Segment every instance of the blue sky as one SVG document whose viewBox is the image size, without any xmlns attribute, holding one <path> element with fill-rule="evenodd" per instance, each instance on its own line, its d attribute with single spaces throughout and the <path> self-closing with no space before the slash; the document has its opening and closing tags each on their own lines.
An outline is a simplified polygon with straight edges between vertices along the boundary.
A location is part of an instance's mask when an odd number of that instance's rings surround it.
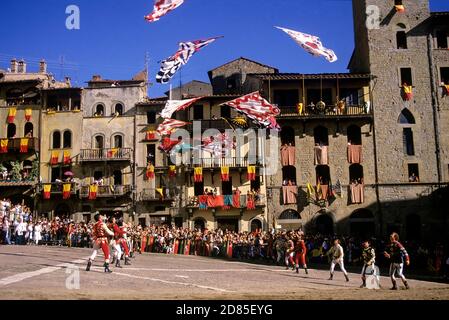
<svg viewBox="0 0 449 320">
<path fill-rule="evenodd" d="M 94 73 L 109 79 L 129 79 L 144 68 L 145 51 L 150 53 L 150 79 L 154 84 L 149 91 L 151 97 L 161 96 L 168 89 L 168 85 L 155 84 L 155 76 L 159 68 L 158 61 L 176 52 L 179 41 L 202 39 L 215 36 L 224 36 L 194 56 L 182 70 L 182 79 L 178 73 L 173 80 L 173 86 L 195 79 L 208 82 L 207 71 L 226 62 L 242 56 L 279 68 L 281 72 L 344 72 L 354 47 L 351 0 L 186 0 L 183 5 L 157 22 L 149 24 L 142 17 L 152 11 L 153 0 L 30 0 L 26 1 L 2 0 L 0 4 L 0 68 L 7 69 L 11 57 L 27 59 L 30 70 L 37 70 L 37 61 L 44 57 L 49 63 L 49 70 L 58 78 L 69 75 L 76 86 L 84 86 Z M 326 47 L 333 49 L 340 59 L 331 65 L 324 59 L 314 58 L 306 53 L 285 34 L 272 27 L 278 25 L 319 36 Z M 81 10 L 81 30 L 70 30 L 65 28 L 66 6 L 76 4 Z M 431 11 L 449 11 L 449 0 L 431 0 Z M 62 69 L 61 56 L 65 62 Z"/>
</svg>

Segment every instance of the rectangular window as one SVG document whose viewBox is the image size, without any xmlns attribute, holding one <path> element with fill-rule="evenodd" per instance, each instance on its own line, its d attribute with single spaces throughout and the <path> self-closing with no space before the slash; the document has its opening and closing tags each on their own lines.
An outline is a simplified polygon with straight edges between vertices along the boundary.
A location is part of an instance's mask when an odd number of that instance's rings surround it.
<svg viewBox="0 0 449 320">
<path fill-rule="evenodd" d="M 411 156 L 415 155 L 414 144 L 413 133 L 411 128 L 404 128 L 403 131 L 403 138 L 404 150 L 405 154 Z"/>
<path fill-rule="evenodd" d="M 397 49 L 407 49 L 407 36 L 405 31 L 398 31 L 396 35 L 397 41 Z"/>
<path fill-rule="evenodd" d="M 204 110 L 203 105 L 195 105 L 193 108 L 193 120 L 203 120 L 204 116 Z"/>
<path fill-rule="evenodd" d="M 256 179 L 253 181 L 251 181 L 251 190 L 256 191 L 260 190 L 261 183 L 260 180 L 260 176 L 256 176 Z M 294 181 L 296 181 L 296 177 L 293 178 L 295 178 Z"/>
<path fill-rule="evenodd" d="M 232 195 L 232 177 L 230 177 L 229 181 L 222 181 L 222 195 Z"/>
<path fill-rule="evenodd" d="M 280 107 L 292 107 L 297 105 L 299 101 L 299 91 L 297 90 L 274 90 L 273 94 L 274 100 L 274 104 L 276 104 Z"/>
<path fill-rule="evenodd" d="M 231 108 L 229 106 L 225 105 L 224 105 L 222 106 L 221 107 L 221 117 L 225 117 L 230 118 L 231 116 Z"/>
<path fill-rule="evenodd" d="M 419 169 L 418 164 L 414 163 L 410 163 L 409 165 L 408 163 L 408 168 L 409 182 L 419 182 Z"/>
<path fill-rule="evenodd" d="M 152 124 L 156 123 L 156 112 L 154 111 L 148 111 L 147 114 L 147 124 Z"/>
<path fill-rule="evenodd" d="M 147 162 L 151 162 L 154 166 L 155 162 L 155 152 L 156 148 L 154 144 L 147 144 L 146 149 L 147 147 Z"/>
<path fill-rule="evenodd" d="M 448 35 L 447 31 L 446 31 L 441 30 L 436 32 L 437 44 L 437 48 L 440 49 L 447 49 L 448 47 Z"/>
<path fill-rule="evenodd" d="M 307 105 L 310 105 L 312 102 L 315 106 L 319 101 L 322 101 L 326 103 L 326 105 L 332 105 L 332 91 L 329 87 L 328 89 L 322 89 L 324 90 L 316 89 L 307 89 Z"/>
<path fill-rule="evenodd" d="M 395 5 L 403 5 L 402 0 L 395 0 Z"/>
<path fill-rule="evenodd" d="M 51 182 L 56 182 L 56 179 L 61 179 L 61 171 L 60 167 L 53 167 L 51 170 Z"/>
<path fill-rule="evenodd" d="M 447 85 L 449 85 L 449 67 L 441 67 L 440 69 L 440 73 L 441 83 L 443 83 Z"/>
<path fill-rule="evenodd" d="M 195 196 L 199 196 L 204 194 L 204 182 L 195 182 L 194 185 L 194 192 Z"/>
<path fill-rule="evenodd" d="M 400 70 L 401 82 L 401 86 L 404 85 L 412 86 L 413 84 L 412 73 L 412 69 L 410 68 L 401 68 Z"/>
<path fill-rule="evenodd" d="M 346 105 L 349 106 L 358 106 L 359 104 L 359 94 L 357 89 L 347 88 L 344 88 L 340 89 L 340 95 L 339 99 L 345 101 Z"/>
</svg>

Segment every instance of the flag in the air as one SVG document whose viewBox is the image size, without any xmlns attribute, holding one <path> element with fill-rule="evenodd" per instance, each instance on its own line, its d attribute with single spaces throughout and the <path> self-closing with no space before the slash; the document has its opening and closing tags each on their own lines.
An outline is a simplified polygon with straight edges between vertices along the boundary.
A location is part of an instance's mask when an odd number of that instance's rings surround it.
<svg viewBox="0 0 449 320">
<path fill-rule="evenodd" d="M 164 108 L 160 114 L 164 119 L 170 119 L 172 116 L 174 112 L 187 109 L 187 108 L 200 99 L 201 99 L 201 97 L 197 97 L 199 98 L 195 98 L 186 100 L 168 100 Z"/>
<path fill-rule="evenodd" d="M 222 117 L 223 120 L 225 120 L 225 122 L 229 124 L 229 125 L 234 131 L 237 128 L 241 129 L 246 130 L 250 127 L 249 126 L 248 122 L 245 117 L 238 117 L 232 118 Z"/>
<path fill-rule="evenodd" d="M 147 21 L 152 22 L 158 21 L 161 17 L 165 15 L 169 12 L 177 8 L 181 5 L 183 4 L 184 0 L 155 0 L 153 11 L 152 13 L 144 17 Z"/>
<path fill-rule="evenodd" d="M 279 126 L 276 121 L 275 117 L 280 114 L 280 109 L 272 105 L 260 95 L 258 91 L 253 93 L 249 94 L 231 101 L 221 104 L 224 105 L 228 105 L 234 108 L 259 124 L 270 129 L 275 129 L 279 130 Z"/>
<path fill-rule="evenodd" d="M 165 135 L 170 135 L 172 131 L 173 131 L 177 128 L 183 127 L 184 126 L 191 123 L 187 122 L 185 122 L 173 119 L 165 119 L 158 127 L 156 131 L 162 136 Z"/>
<path fill-rule="evenodd" d="M 330 62 L 334 62 L 338 60 L 336 55 L 333 50 L 324 47 L 319 37 L 296 31 L 280 27 L 275 27 L 283 31 L 289 35 L 296 42 L 309 53 L 315 56 L 323 56 Z"/>
<path fill-rule="evenodd" d="M 180 42 L 178 51 L 172 56 L 162 61 L 160 70 L 156 76 L 156 81 L 159 83 L 168 83 L 170 80 L 181 67 L 186 64 L 193 55 L 201 49 L 206 46 L 210 44 L 220 37 L 216 37 L 205 40 L 199 40 L 184 42 Z"/>
</svg>

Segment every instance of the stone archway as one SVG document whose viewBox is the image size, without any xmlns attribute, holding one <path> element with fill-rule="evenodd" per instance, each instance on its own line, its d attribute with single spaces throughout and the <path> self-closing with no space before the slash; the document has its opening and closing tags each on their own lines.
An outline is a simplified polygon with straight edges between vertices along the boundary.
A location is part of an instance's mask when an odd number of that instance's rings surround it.
<svg viewBox="0 0 449 320">
<path fill-rule="evenodd" d="M 334 233 L 334 222 L 332 218 L 329 214 L 323 213 L 318 216 L 315 220 L 314 227 L 315 225 L 315 231 L 323 235 L 333 235 Z"/>
<path fill-rule="evenodd" d="M 252 220 L 251 221 L 250 226 L 250 230 L 251 232 L 255 232 L 259 230 L 259 231 L 262 230 L 262 221 L 260 219 L 256 218 Z"/>
<path fill-rule="evenodd" d="M 375 235 L 375 219 L 373 214 L 370 210 L 366 209 L 359 209 L 354 211 L 351 215 L 349 219 L 350 227 L 350 234 L 359 238 L 369 238 Z"/>
</svg>

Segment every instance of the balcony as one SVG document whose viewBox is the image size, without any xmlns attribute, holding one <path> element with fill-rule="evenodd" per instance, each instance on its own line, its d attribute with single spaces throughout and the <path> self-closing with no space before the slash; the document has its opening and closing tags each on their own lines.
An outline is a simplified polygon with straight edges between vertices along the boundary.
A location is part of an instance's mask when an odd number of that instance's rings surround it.
<svg viewBox="0 0 449 320">
<path fill-rule="evenodd" d="M 236 209 L 250 209 L 248 206 L 248 195 L 240 195 L 239 201 L 238 203 L 233 195 L 228 197 L 232 197 L 232 205 L 229 205 L 227 209 L 224 202 L 226 202 L 224 198 L 228 196 L 221 195 L 215 196 L 203 196 L 205 201 L 207 198 L 207 206 L 205 207 L 200 205 L 200 196 L 196 196 L 192 197 L 188 200 L 187 208 L 206 209 L 212 209 L 221 208 L 225 210 L 233 208 Z M 254 197 L 254 204 L 255 208 L 262 207 L 266 206 L 266 198 L 264 194 L 260 194 Z"/>
<path fill-rule="evenodd" d="M 21 139 L 23 138 L 9 138 L 8 141 L 8 152 L 20 153 L 20 147 Z M 28 139 L 28 152 L 26 153 L 31 153 L 38 152 L 39 150 L 39 143 L 38 138 L 25 138 Z M 3 141 L 7 138 L 2 138 Z"/>
<path fill-rule="evenodd" d="M 249 161 L 249 159 L 241 157 L 226 157 L 224 158 L 201 158 L 198 164 L 193 164 L 193 159 L 192 162 L 191 167 L 198 166 L 204 168 L 219 168 L 223 167 L 238 168 L 245 168 L 250 165 L 254 165 L 254 161 Z M 255 164 L 260 166 L 260 163 Z"/>
<path fill-rule="evenodd" d="M 67 183 L 61 182 L 54 182 L 53 183 L 49 183 L 51 186 L 50 194 L 62 194 L 63 192 L 63 185 Z M 74 182 L 71 183 L 71 194 L 76 194 L 77 190 L 79 189 L 78 185 Z M 44 190 L 43 186 L 47 184 L 46 182 L 45 184 L 40 184 L 39 189 L 40 193 L 42 193 L 45 191 Z"/>
<path fill-rule="evenodd" d="M 88 161 L 92 162 L 97 161 L 131 161 L 132 155 L 132 148 L 118 148 L 116 149 L 112 148 L 109 149 L 82 149 L 80 152 L 80 161 L 86 162 Z"/>
<path fill-rule="evenodd" d="M 107 185 L 103 186 L 98 186 L 97 197 L 98 198 L 107 198 L 124 196 L 130 193 L 131 193 L 132 189 L 130 185 Z M 89 196 L 89 190 L 90 186 L 82 186 L 80 189 L 80 198 L 88 198 Z"/>
<path fill-rule="evenodd" d="M 324 110 L 319 110 L 315 108 L 312 109 L 308 106 L 306 106 L 300 115 L 296 106 L 288 107 L 290 106 L 283 106 L 279 107 L 281 112 L 276 118 L 301 118 L 305 119 L 310 118 L 357 118 L 372 117 L 372 112 L 370 108 L 364 105 L 346 106 L 343 111 L 339 111 L 336 105 L 327 105 Z"/>
<path fill-rule="evenodd" d="M 140 200 L 143 201 L 173 201 L 175 197 L 176 193 L 176 189 L 169 189 L 167 195 L 167 190 L 166 188 L 162 188 L 163 196 L 162 196 L 157 192 L 155 188 L 145 188 L 140 194 Z"/>
</svg>

